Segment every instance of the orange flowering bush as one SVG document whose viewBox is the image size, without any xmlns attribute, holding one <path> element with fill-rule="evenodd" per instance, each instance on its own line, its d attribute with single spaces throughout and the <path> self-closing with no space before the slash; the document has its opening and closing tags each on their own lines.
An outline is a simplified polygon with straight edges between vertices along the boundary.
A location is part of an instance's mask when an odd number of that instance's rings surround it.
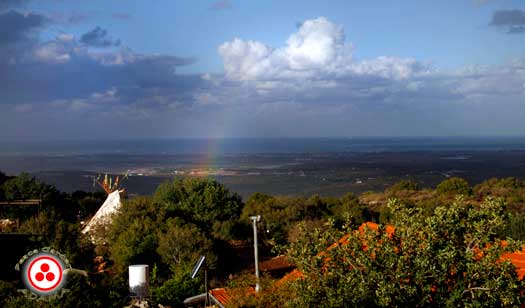
<svg viewBox="0 0 525 308">
<path fill-rule="evenodd" d="M 311 307 L 440 307 L 496 307 L 521 306 L 523 299 L 524 283 L 517 274 L 515 265 L 501 256 L 521 249 L 522 243 L 508 239 L 504 241 L 497 236 L 505 226 L 507 212 L 501 200 L 489 199 L 477 206 L 468 205 L 461 199 L 457 199 L 452 205 L 436 207 L 430 216 L 418 208 L 405 206 L 396 200 L 390 200 L 388 205 L 393 215 L 394 229 L 390 226 L 365 225 L 358 230 L 347 229 L 304 233 L 298 242 L 292 244 L 289 252 L 302 274 L 302 278 L 294 280 L 295 296 L 285 303 L 290 306 Z M 345 239 L 339 241 L 333 238 Z"/>
</svg>

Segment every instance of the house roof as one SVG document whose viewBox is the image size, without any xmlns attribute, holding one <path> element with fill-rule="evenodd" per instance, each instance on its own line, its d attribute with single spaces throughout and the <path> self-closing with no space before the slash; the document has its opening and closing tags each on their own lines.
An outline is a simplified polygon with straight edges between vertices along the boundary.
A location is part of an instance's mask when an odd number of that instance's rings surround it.
<svg viewBox="0 0 525 308">
<path fill-rule="evenodd" d="M 218 302 L 224 306 L 228 303 L 231 298 L 229 294 L 227 292 L 225 288 L 217 288 L 209 291 L 211 296 L 217 300 Z"/>
<path fill-rule="evenodd" d="M 224 288 L 217 288 L 209 291 L 208 292 L 210 304 L 216 305 L 220 308 L 224 308 L 229 301 L 230 297 Z M 184 304 L 187 306 L 200 304 L 206 302 L 206 293 L 201 294 L 184 299 Z"/>
<path fill-rule="evenodd" d="M 259 263 L 259 269 L 262 271 L 274 271 L 293 268 L 294 266 L 290 261 L 288 257 L 284 255 L 282 255 L 264 261 Z"/>
</svg>

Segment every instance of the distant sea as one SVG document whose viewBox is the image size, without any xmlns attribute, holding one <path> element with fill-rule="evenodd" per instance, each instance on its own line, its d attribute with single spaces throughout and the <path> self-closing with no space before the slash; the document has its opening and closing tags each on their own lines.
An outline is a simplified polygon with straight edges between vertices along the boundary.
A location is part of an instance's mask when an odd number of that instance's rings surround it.
<svg viewBox="0 0 525 308">
<path fill-rule="evenodd" d="M 216 155 L 233 154 L 290 153 L 341 153 L 431 151 L 502 151 L 525 150 L 525 136 L 523 137 L 370 137 L 336 138 L 236 138 L 214 139 L 165 139 L 143 140 L 96 140 L 29 142 L 2 142 L 0 149 L 0 155 L 45 155 L 71 155 L 116 154 L 140 155 L 151 154 L 212 154 Z"/>
</svg>

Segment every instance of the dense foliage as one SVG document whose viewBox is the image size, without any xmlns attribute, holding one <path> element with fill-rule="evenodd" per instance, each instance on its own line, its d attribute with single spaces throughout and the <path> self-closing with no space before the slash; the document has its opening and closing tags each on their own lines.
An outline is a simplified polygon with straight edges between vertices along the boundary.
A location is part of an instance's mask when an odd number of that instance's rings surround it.
<svg viewBox="0 0 525 308">
<path fill-rule="evenodd" d="M 20 244 L 21 251 L 49 245 L 67 255 L 74 267 L 86 271 L 86 275 L 72 275 L 67 288 L 71 290 L 61 301 L 37 302 L 27 300 L 15 291 L 21 284 L 16 280 L 0 281 L 0 307 L 123 307 L 129 300 L 127 286 L 127 267 L 131 264 L 143 263 L 151 265 L 151 303 L 181 307 L 184 298 L 204 292 L 202 276 L 192 280 L 188 275 L 198 255 L 206 255 L 212 286 L 225 286 L 234 273 L 230 286 L 237 299 L 231 305 L 239 307 L 329 306 L 519 306 L 518 293 L 523 291 L 522 284 L 517 278 L 512 265 L 498 261 L 502 251 L 519 249 L 514 240 L 525 239 L 525 182 L 518 179 L 491 179 L 472 187 L 465 180 L 458 178 L 446 179 L 434 189 L 424 188 L 414 181 L 402 181 L 381 192 L 369 192 L 359 196 L 349 193 L 339 198 L 318 196 L 304 197 L 273 196 L 255 193 L 243 203 L 240 197 L 216 181 L 198 178 L 171 181 L 160 185 L 153 196 L 124 199 L 122 208 L 108 228 L 98 230 L 105 240 L 105 244 L 94 245 L 80 233 L 82 221 L 93 215 L 106 198 L 103 193 L 62 193 L 26 174 L 9 178 L 0 172 L 0 200 L 42 199 L 41 207 L 3 207 L 0 218 L 17 218 L 21 222 L 17 231 L 35 235 L 32 242 Z M 252 237 L 250 215 L 261 215 L 263 220 L 258 224 L 262 258 L 285 252 L 292 256 L 306 278 L 276 285 L 270 276 L 263 279 L 264 291 L 255 297 L 247 296 L 246 289 L 253 285 L 253 276 L 244 274 L 236 278 L 238 271 L 249 268 L 253 261 L 250 248 Z M 363 223 L 369 221 L 396 225 L 395 234 L 391 237 L 380 231 L 353 232 Z M 349 242 L 318 255 L 345 234 L 349 234 Z M 508 238 L 507 246 L 503 247 L 499 239 Z"/>
<path fill-rule="evenodd" d="M 441 183 L 436 187 L 436 191 L 438 194 L 449 195 L 468 195 L 472 192 L 468 182 L 464 179 L 456 177 L 453 177 L 446 180 Z"/>
<path fill-rule="evenodd" d="M 241 198 L 237 195 L 229 192 L 223 185 L 211 180 L 185 179 L 161 184 L 152 198 L 142 197 L 132 199 L 124 203 L 124 210 L 115 216 L 107 235 L 109 242 L 109 255 L 113 263 L 113 268 L 118 275 L 125 276 L 129 264 L 150 264 L 159 267 L 152 285 L 153 300 L 166 305 L 179 306 L 184 298 L 199 293 L 204 285 L 199 280 L 190 281 L 189 274 L 194 263 L 200 255 L 206 255 L 208 268 L 219 274 L 230 270 L 232 261 L 229 255 L 228 240 L 234 239 L 239 217 L 243 206 Z"/>
<path fill-rule="evenodd" d="M 29 235 L 25 240 L 12 243 L 2 256 L 8 260 L 1 272 L 8 277 L 12 276 L 8 274 L 13 271 L 14 265 L 28 250 L 45 247 L 50 247 L 65 254 L 74 267 L 90 272 L 94 271 L 95 248 L 88 240 L 81 236 L 79 219 L 84 216 L 91 216 L 98 208 L 104 199 L 104 194 L 77 192 L 70 194 L 61 193 L 52 186 L 45 184 L 26 174 L 22 174 L 13 178 L 3 177 L 0 187 L 0 195 L 9 201 L 15 200 L 34 199 L 41 200 L 40 205 L 32 206 L 3 206 L 0 214 L 2 219 L 19 219 L 20 225 L 17 230 L 7 229 Z M 16 290 L 22 288 L 21 281 L 9 279 L 1 282 L 0 307 L 109 307 L 111 302 L 116 306 L 123 305 L 123 301 L 119 300 L 120 296 L 115 297 L 113 290 L 122 289 L 118 281 L 112 281 L 103 275 L 92 275 L 88 277 L 72 273 L 68 278 L 68 287 L 69 291 L 62 299 L 42 302 L 29 300 Z M 93 298 L 88 301 L 80 300 L 84 298 Z M 9 240 L 8 235 L 1 240 Z"/>
<path fill-rule="evenodd" d="M 431 215 L 427 215 L 419 208 L 404 206 L 394 199 L 389 203 L 395 223 L 395 233 L 387 233 L 384 226 L 377 230 L 365 228 L 358 232 L 350 228 L 319 233 L 305 232 L 299 241 L 292 244 L 290 252 L 304 276 L 296 281 L 296 293 L 289 305 L 305 307 L 416 307 L 440 306 L 461 307 L 482 307 L 519 306 L 522 302 L 522 295 L 525 285 L 518 278 L 513 265 L 508 261 L 501 261 L 502 253 L 519 250 L 522 244 L 509 239 L 503 243 L 497 236 L 505 224 L 505 207 L 501 201 L 489 199 L 477 206 L 467 205 L 460 199 L 447 206 L 438 206 Z M 328 249 L 334 238 L 348 234 L 345 241 Z"/>
<path fill-rule="evenodd" d="M 153 197 L 154 203 L 159 205 L 164 209 L 166 217 L 178 217 L 188 223 L 194 224 L 208 235 L 216 239 L 229 240 L 233 238 L 237 221 L 242 210 L 243 204 L 240 196 L 235 193 L 232 193 L 221 184 L 215 181 L 198 179 L 185 179 L 161 184 L 157 189 Z"/>
</svg>

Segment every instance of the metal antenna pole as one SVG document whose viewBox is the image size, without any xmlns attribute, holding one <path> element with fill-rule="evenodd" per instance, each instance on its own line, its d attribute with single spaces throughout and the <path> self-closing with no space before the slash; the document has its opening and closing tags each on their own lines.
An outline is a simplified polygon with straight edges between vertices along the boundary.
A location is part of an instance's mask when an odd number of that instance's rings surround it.
<svg viewBox="0 0 525 308">
<path fill-rule="evenodd" d="M 261 215 L 256 215 L 258 216 L 251 216 L 250 219 L 251 217 L 253 223 L 254 239 L 254 250 L 255 266 L 256 284 L 255 288 L 255 292 L 259 292 L 260 290 L 259 265 L 258 267 L 258 250 L 257 231 L 257 227 L 256 223 L 260 221 Z"/>
<path fill-rule="evenodd" d="M 205 299 L 206 301 L 205 306 L 208 307 L 206 306 L 210 305 L 209 293 L 208 289 L 207 272 L 207 268 L 205 268 L 205 273 L 204 271 L 205 277 L 205 285 L 206 299 Z"/>
</svg>

